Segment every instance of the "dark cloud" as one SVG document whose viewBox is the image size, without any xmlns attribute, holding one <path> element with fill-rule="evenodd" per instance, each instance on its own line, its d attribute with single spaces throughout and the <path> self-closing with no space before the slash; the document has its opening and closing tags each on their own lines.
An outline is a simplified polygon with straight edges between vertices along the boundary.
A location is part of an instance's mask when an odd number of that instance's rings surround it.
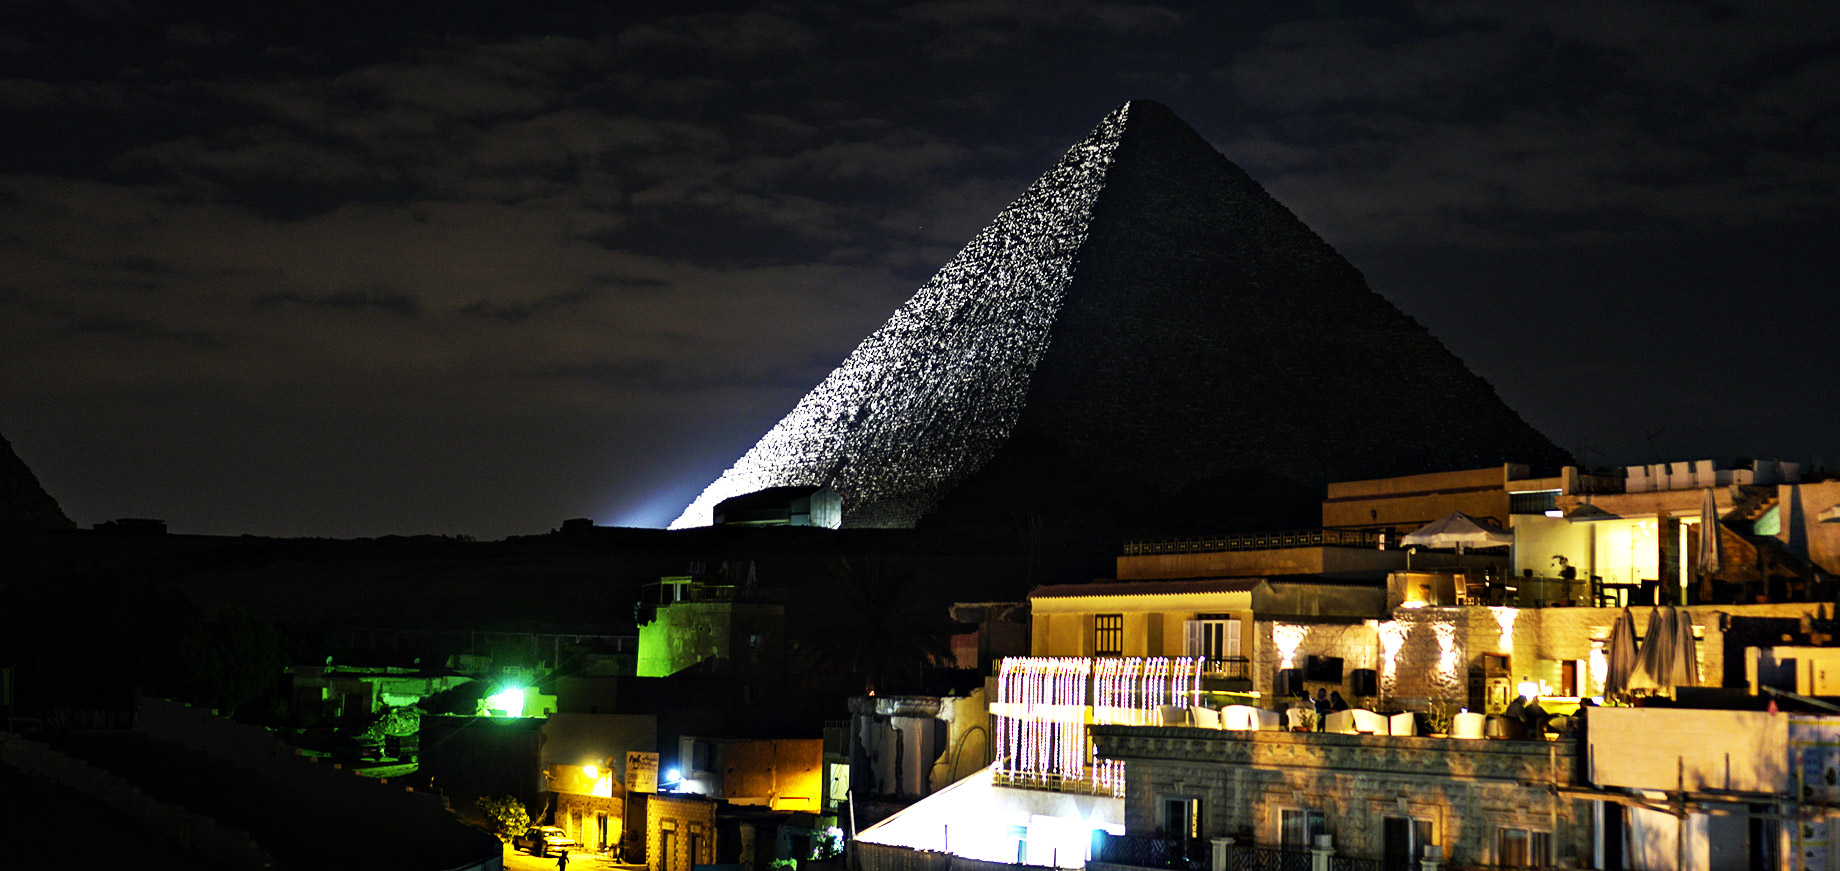
<svg viewBox="0 0 1840 871">
<path fill-rule="evenodd" d="M 669 8 L 538 3 L 517 9 L 286 1 L 167 15 L 159 4 L 37 4 L 0 32 L 0 108 L 10 119 L 0 165 L 1 426 L 79 521 L 146 513 L 188 531 L 360 534 L 437 529 L 491 535 L 547 529 L 563 515 L 665 521 L 1104 113 L 1134 96 L 1167 101 L 1563 443 L 1644 452 L 1641 433 L 1668 426 L 1684 454 L 1828 452 L 1832 416 L 1759 405 L 1742 376 L 1695 388 L 1685 340 L 1779 350 L 1771 371 L 1815 371 L 1822 339 L 1808 324 L 1834 321 L 1828 235 L 1840 197 L 1840 12 L 1810 4 L 1429 3 L 1407 8 L 1100 2 L 697 3 Z M 1703 413 L 1704 392 L 1758 419 L 1721 428 L 1675 422 Z"/>
<path fill-rule="evenodd" d="M 264 294 L 253 298 L 252 305 L 257 309 L 288 305 L 335 310 L 355 311 L 376 310 L 403 317 L 414 317 L 423 311 L 418 300 L 412 296 L 380 287 L 359 290 L 349 290 L 314 296 L 297 293 Z"/>
</svg>

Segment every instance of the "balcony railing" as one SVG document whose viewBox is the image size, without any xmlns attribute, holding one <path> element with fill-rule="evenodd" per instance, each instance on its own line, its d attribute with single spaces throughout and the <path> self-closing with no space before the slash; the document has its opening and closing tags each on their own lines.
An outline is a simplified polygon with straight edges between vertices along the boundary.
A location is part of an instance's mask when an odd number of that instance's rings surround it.
<svg viewBox="0 0 1840 871">
<path fill-rule="evenodd" d="M 1168 869 L 1172 871 L 1313 871 L 1313 853 L 1306 849 L 1227 843 L 1217 855 L 1209 838 L 1187 840 L 1128 835 L 1118 836 L 1096 831 L 1093 842 L 1093 861 L 1151 869 Z M 1397 861 L 1332 854 L 1328 858 L 1330 871 L 1420 871 L 1421 863 L 1417 861 Z M 1506 871 L 1489 867 L 1486 871 Z M 1485 871 L 1478 866 L 1474 871 Z"/>
<path fill-rule="evenodd" d="M 1093 861 L 1155 869 L 1172 869 L 1176 871 L 1212 871 L 1210 843 L 1204 839 L 1188 840 L 1127 835 L 1112 835 L 1096 831 L 1093 842 Z M 1307 853 L 1301 871 L 1309 871 Z"/>
<path fill-rule="evenodd" d="M 1246 656 L 1205 659 L 1200 671 L 1204 678 L 1250 679 L 1250 661 Z"/>
<path fill-rule="evenodd" d="M 1310 851 L 1248 845 L 1234 844 L 1226 846 L 1224 853 L 1226 867 L 1211 871 L 1312 871 L 1312 856 Z"/>
<path fill-rule="evenodd" d="M 1375 549 L 1381 547 L 1382 533 L 1370 530 L 1311 529 L 1277 532 L 1127 541 L 1122 548 L 1126 556 L 1262 550 L 1317 547 L 1337 547 Z"/>
</svg>

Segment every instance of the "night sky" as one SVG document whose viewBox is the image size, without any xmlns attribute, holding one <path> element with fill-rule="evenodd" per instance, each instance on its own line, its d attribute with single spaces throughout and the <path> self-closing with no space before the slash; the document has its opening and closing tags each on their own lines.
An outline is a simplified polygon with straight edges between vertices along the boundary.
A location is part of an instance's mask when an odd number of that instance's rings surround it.
<svg viewBox="0 0 1840 871">
<path fill-rule="evenodd" d="M 664 525 L 1027 184 L 1120 102 L 1143 96 L 1169 105 L 1366 273 L 1371 286 L 1428 327 L 1534 425 L 1593 465 L 1746 456 L 1840 462 L 1840 404 L 1835 401 L 1840 150 L 1840 5 L 1820 2 L 1453 4 L 1149 4 L 1020 0 L 749 5 L 340 2 L 135 3 L 7 3 L 0 33 L 0 430 L 80 525 L 128 515 L 166 518 L 176 532 L 338 536 L 539 533 L 577 515 L 605 524 Z M 1426 426 L 1463 426 L 1464 409 L 1425 406 Z M 1374 385 L 1417 405 L 1407 383 Z"/>
</svg>

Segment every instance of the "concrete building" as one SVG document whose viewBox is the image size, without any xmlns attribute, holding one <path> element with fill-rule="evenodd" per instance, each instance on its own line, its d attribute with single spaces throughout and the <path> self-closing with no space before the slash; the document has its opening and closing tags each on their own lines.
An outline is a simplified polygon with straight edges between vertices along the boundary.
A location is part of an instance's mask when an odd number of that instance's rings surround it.
<svg viewBox="0 0 1840 871">
<path fill-rule="evenodd" d="M 633 771 L 627 770 L 629 754 L 657 752 L 657 717 L 646 715 L 578 714 L 555 713 L 541 725 L 540 763 L 548 795 L 545 802 L 554 825 L 562 828 L 585 850 L 602 851 L 621 844 L 628 821 L 626 810 L 628 793 L 635 788 Z M 655 782 L 637 786 L 643 791 L 656 791 Z"/>
<path fill-rule="evenodd" d="M 691 795 L 656 794 L 644 796 L 645 832 L 643 856 L 633 857 L 629 851 L 625 859 L 630 863 L 643 861 L 648 871 L 692 871 L 694 866 L 712 864 L 716 861 L 718 844 L 716 819 L 717 803 L 714 799 Z"/>
<path fill-rule="evenodd" d="M 753 679 L 777 684 L 784 671 L 784 604 L 780 591 L 746 584 L 720 583 L 700 576 L 671 576 L 644 588 L 640 605 L 637 677 L 664 677 L 695 668 L 700 673 L 733 678 L 745 683 Z"/>
<path fill-rule="evenodd" d="M 1564 466 L 1556 478 L 1534 478 L 1528 465 L 1513 463 L 1493 467 L 1333 483 L 1328 484 L 1322 507 L 1322 524 L 1327 529 L 1370 531 L 1396 543 L 1399 536 L 1458 510 L 1473 517 L 1490 519 L 1505 528 L 1514 514 L 1536 513 L 1552 506 L 1543 504 L 1559 496 L 1622 492 L 1623 480 L 1613 477 L 1582 474 L 1575 466 Z"/>
<path fill-rule="evenodd" d="M 781 738 L 777 739 L 719 738 L 686 735 L 680 738 L 677 756 L 679 780 L 674 786 L 676 792 L 707 796 L 733 804 L 816 814 L 826 811 L 824 750 L 822 738 Z"/>
<path fill-rule="evenodd" d="M 827 486 L 785 486 L 771 488 L 731 497 L 718 502 L 713 509 L 713 525 L 786 526 L 809 526 L 834 529 L 842 524 L 842 502 L 836 491 Z"/>
</svg>

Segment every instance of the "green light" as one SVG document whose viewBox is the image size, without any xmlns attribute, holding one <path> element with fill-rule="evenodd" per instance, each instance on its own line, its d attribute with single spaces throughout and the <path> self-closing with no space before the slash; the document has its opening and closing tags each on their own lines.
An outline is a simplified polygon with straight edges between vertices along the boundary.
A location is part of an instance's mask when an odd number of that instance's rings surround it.
<svg viewBox="0 0 1840 871">
<path fill-rule="evenodd" d="M 525 689 L 521 687 L 508 687 L 488 697 L 486 706 L 490 709 L 502 711 L 507 717 L 521 717 L 524 705 L 525 695 Z"/>
</svg>

